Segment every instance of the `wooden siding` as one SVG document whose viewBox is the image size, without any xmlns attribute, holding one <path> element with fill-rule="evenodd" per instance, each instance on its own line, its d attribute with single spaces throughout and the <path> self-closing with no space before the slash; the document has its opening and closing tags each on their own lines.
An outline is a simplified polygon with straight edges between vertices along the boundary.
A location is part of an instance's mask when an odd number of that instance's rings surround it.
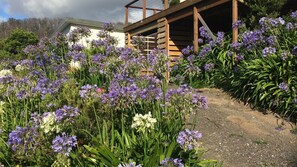
<svg viewBox="0 0 297 167">
<path fill-rule="evenodd" d="M 193 45 L 193 28 L 192 24 L 189 24 L 185 22 L 181 22 L 177 21 L 176 22 L 172 22 L 170 26 L 170 30 L 169 47 L 169 52 L 171 63 L 171 65 L 175 64 L 179 59 L 182 53 L 181 54 L 182 49 L 188 46 L 189 45 Z"/>
</svg>

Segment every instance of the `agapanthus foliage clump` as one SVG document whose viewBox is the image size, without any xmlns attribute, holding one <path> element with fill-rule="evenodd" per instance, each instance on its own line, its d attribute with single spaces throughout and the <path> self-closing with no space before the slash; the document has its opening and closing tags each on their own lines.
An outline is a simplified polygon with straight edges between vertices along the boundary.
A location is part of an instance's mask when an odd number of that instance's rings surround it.
<svg viewBox="0 0 297 167">
<path fill-rule="evenodd" d="M 195 86 L 201 85 L 218 87 L 230 92 L 236 97 L 256 107 L 277 112 L 283 116 L 296 120 L 296 105 L 293 101 L 296 97 L 294 72 L 296 68 L 296 56 L 297 51 L 296 30 L 297 28 L 296 11 L 294 11 L 283 17 L 272 17 L 262 16 L 258 20 L 254 20 L 252 24 L 259 22 L 252 27 L 246 27 L 247 24 L 240 19 L 231 25 L 239 30 L 238 41 L 236 42 L 231 41 L 231 34 L 225 34 L 218 32 L 215 39 L 204 26 L 200 28 L 200 39 L 197 40 L 205 43 L 200 43 L 198 53 L 193 53 L 191 45 L 182 50 L 182 58 L 173 70 L 173 76 L 182 76 L 185 78 L 183 82 Z"/>
<path fill-rule="evenodd" d="M 131 166 L 138 167 L 142 166 L 177 165 L 186 164 L 190 166 L 202 161 L 200 154 L 195 152 L 190 153 L 178 147 L 177 138 L 179 132 L 185 128 L 186 116 L 193 113 L 197 114 L 200 109 L 207 107 L 207 99 L 189 87 L 185 86 L 168 90 L 167 79 L 170 69 L 170 59 L 164 50 L 155 49 L 147 55 L 140 50 L 143 39 L 134 39 L 139 48 L 117 47 L 117 39 L 110 34 L 115 30 L 113 24 L 107 23 L 103 25 L 104 29 L 96 34 L 98 38 L 92 41 L 86 41 L 81 38 L 91 36 L 91 31 L 84 27 L 79 27 L 67 35 L 59 34 L 53 39 L 43 38 L 35 45 L 29 45 L 24 50 L 27 58 L 23 60 L 2 62 L 0 66 L 0 134 L 0 164 L 7 166 Z M 194 65 L 195 61 L 195 56 L 190 46 L 184 53 L 190 62 Z M 219 33 L 213 44 L 220 46 L 223 42 L 224 33 Z M 205 68 L 211 72 L 215 67 L 209 61 Z M 174 158 L 161 162 L 165 155 Z M 142 69 L 146 69 L 145 74 Z"/>
</svg>

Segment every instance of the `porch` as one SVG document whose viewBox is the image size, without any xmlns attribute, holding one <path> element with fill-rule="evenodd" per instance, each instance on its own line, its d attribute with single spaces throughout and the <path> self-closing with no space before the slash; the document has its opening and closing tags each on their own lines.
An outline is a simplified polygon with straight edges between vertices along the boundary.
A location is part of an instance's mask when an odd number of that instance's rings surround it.
<svg viewBox="0 0 297 167">
<path fill-rule="evenodd" d="M 126 45 L 130 47 L 132 46 L 131 41 L 132 37 L 140 35 L 145 37 L 150 36 L 150 38 L 154 37 L 156 42 L 155 46 L 156 46 L 160 49 L 165 49 L 173 62 L 181 55 L 181 50 L 187 46 L 190 45 L 194 46 L 194 51 L 198 51 L 199 47 L 198 43 L 199 33 L 199 27 L 204 26 L 209 33 L 217 31 L 232 31 L 233 35 L 233 42 L 237 42 L 238 35 L 238 31 L 236 28 L 232 29 L 232 25 L 238 18 L 238 8 L 243 6 L 242 1 L 236 0 L 185 0 L 185 1 L 170 7 L 168 0 L 164 0 L 162 8 L 156 8 L 148 6 L 147 5 L 150 0 L 133 0 L 132 2 L 126 5 L 126 15 L 124 31 L 126 35 Z M 138 21 L 134 23 L 130 23 L 129 12 L 132 9 L 137 9 L 142 11 L 142 18 Z M 152 12 L 150 16 L 148 16 L 148 12 Z"/>
</svg>

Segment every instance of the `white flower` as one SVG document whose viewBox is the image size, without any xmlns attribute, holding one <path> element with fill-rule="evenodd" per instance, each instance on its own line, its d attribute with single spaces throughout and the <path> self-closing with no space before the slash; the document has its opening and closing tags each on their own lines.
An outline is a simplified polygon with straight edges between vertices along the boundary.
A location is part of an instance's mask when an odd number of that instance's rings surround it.
<svg viewBox="0 0 297 167">
<path fill-rule="evenodd" d="M 0 101 L 0 114 L 3 114 L 4 112 L 4 108 L 5 102 L 4 101 Z"/>
<path fill-rule="evenodd" d="M 3 77 L 7 75 L 12 75 L 12 72 L 9 70 L 3 69 L 5 70 L 1 70 L 0 73 L 0 77 Z"/>
<path fill-rule="evenodd" d="M 82 69 L 81 68 L 81 63 L 78 61 L 73 61 L 73 59 L 70 63 L 70 67 L 71 71 L 74 71 Z"/>
<path fill-rule="evenodd" d="M 40 128 L 44 130 L 45 133 L 53 132 L 54 131 L 58 132 L 60 131 L 60 127 L 58 125 L 54 125 L 56 124 L 56 116 L 54 112 L 48 112 L 50 113 L 46 113 L 42 119 L 42 120 Z"/>
<path fill-rule="evenodd" d="M 154 125 L 157 121 L 154 117 L 153 119 L 150 111 L 149 113 L 144 115 L 140 114 L 136 114 L 133 118 L 132 128 L 138 129 L 137 130 L 137 132 L 142 131 L 140 132 L 150 131 L 154 129 Z"/>
<path fill-rule="evenodd" d="M 16 64 L 15 70 L 19 72 L 24 70 L 24 67 L 22 65 L 18 64 L 17 66 Z"/>
</svg>

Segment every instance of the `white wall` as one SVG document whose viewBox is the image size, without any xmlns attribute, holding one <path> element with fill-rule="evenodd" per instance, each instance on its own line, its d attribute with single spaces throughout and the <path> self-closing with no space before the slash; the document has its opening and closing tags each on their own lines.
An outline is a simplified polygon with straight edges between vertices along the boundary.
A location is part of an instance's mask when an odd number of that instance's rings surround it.
<svg viewBox="0 0 297 167">
<path fill-rule="evenodd" d="M 88 46 L 89 44 L 92 40 L 96 40 L 98 39 L 97 34 L 102 30 L 95 29 L 91 29 L 90 27 L 91 35 L 87 38 L 83 38 L 83 39 L 79 41 L 79 43 L 85 46 Z M 113 32 L 111 33 L 110 34 L 110 35 L 116 38 L 118 42 L 117 48 L 118 47 L 124 47 L 125 45 L 125 34 L 122 32 Z M 67 35 L 73 30 L 78 28 L 78 26 L 73 26 L 72 24 L 69 30 L 68 28 L 68 32 L 65 32 Z M 89 43 L 87 42 L 88 40 L 89 42 Z"/>
</svg>

